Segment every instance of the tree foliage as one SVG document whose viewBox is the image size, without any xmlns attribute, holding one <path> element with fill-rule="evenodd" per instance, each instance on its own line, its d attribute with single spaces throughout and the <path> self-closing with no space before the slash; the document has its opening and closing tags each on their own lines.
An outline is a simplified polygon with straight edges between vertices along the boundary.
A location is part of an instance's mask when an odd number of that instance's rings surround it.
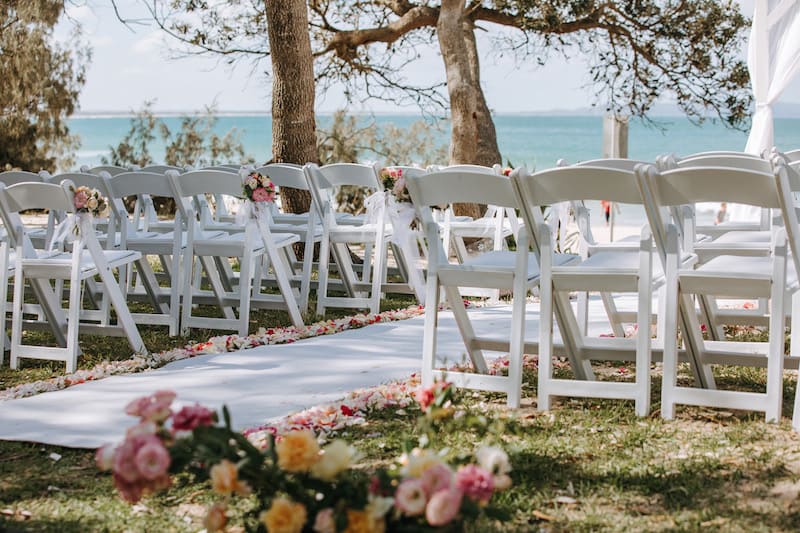
<svg viewBox="0 0 800 533">
<path fill-rule="evenodd" d="M 42 169 L 55 171 L 56 166 L 67 167 L 72 163 L 72 152 L 77 144 L 77 138 L 70 135 L 67 119 L 75 110 L 79 94 L 85 80 L 85 66 L 90 54 L 87 47 L 80 41 L 80 26 L 75 26 L 68 44 L 57 44 L 52 35 L 53 29 L 64 12 L 64 0 L 3 0 L 0 15 L 0 138 L 0 168 L 18 168 L 35 171 Z"/>
<path fill-rule="evenodd" d="M 467 2 L 463 12 L 476 28 L 486 22 L 512 30 L 492 33 L 495 53 L 512 53 L 521 61 L 542 65 L 553 55 L 583 58 L 587 63 L 588 80 L 595 93 L 595 103 L 619 114 L 646 116 L 656 99 L 663 96 L 672 97 L 689 117 L 700 120 L 709 112 L 735 128 L 746 122 L 751 102 L 747 69 L 739 54 L 749 23 L 738 4 L 731 0 L 493 0 Z M 394 52 L 409 58 L 419 41 L 432 40 L 432 29 L 438 23 L 440 8 L 428 2 L 407 0 L 352 2 L 345 0 L 318 0 L 310 2 L 316 17 L 317 41 L 325 44 L 316 54 L 328 61 L 323 73 L 344 80 L 356 78 L 388 88 L 398 88 Z"/>
<path fill-rule="evenodd" d="M 180 130 L 174 133 L 164 121 L 152 112 L 153 102 L 145 102 L 144 107 L 131 118 L 131 127 L 121 142 L 115 147 L 110 147 L 110 156 L 101 158 L 103 163 L 121 166 L 135 165 L 139 167 L 163 162 L 154 160 L 151 150 L 157 139 L 165 145 L 165 154 L 163 163 L 168 165 L 200 167 L 232 162 L 241 163 L 252 161 L 252 157 L 246 156 L 241 139 L 241 132 L 234 127 L 221 137 L 214 131 L 218 119 L 215 105 L 208 106 L 202 113 L 181 118 Z"/>
</svg>

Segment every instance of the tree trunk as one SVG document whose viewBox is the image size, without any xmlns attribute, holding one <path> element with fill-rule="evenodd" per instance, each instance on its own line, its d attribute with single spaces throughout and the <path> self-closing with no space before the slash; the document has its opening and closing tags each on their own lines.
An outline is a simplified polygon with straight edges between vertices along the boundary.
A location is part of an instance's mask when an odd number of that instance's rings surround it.
<svg viewBox="0 0 800 533">
<path fill-rule="evenodd" d="M 495 126 L 481 86 L 480 66 L 477 45 L 473 23 L 467 19 L 464 26 L 464 37 L 466 42 L 476 107 L 477 119 L 477 149 L 471 163 L 490 167 L 496 164 L 503 164 L 497 141 Z"/>
<path fill-rule="evenodd" d="M 472 72 L 470 65 L 468 45 L 464 33 L 464 26 L 466 22 L 464 15 L 465 0 L 442 0 L 437 26 L 437 34 L 445 67 L 451 114 L 451 138 L 449 160 L 450 165 L 472 163 L 478 148 L 478 115 L 476 107 L 475 84 L 472 79 Z M 475 218 L 480 217 L 480 207 L 476 204 L 455 204 L 454 209 L 456 214 L 467 215 Z"/>
<path fill-rule="evenodd" d="M 272 99 L 272 143 L 273 161 L 300 164 L 317 161 L 315 113 L 315 90 L 312 53 L 308 28 L 308 16 L 306 2 L 302 0 L 286 0 L 279 2 L 267 0 L 264 3 L 267 20 L 273 76 Z M 281 189 L 282 206 L 287 212 L 296 213 L 308 212 L 310 206 L 310 194 L 306 191 L 294 189 Z"/>
</svg>

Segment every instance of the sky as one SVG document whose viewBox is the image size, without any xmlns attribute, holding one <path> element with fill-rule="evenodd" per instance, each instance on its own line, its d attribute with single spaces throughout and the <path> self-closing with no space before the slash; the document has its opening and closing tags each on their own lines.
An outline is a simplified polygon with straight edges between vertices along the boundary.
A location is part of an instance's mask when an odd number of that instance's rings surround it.
<svg viewBox="0 0 800 533">
<path fill-rule="evenodd" d="M 128 28 L 116 19 L 110 0 L 77 0 L 78 3 L 67 3 L 69 16 L 82 23 L 85 37 L 92 49 L 92 59 L 87 74 L 87 80 L 80 97 L 80 113 L 127 112 L 140 109 L 145 101 L 153 100 L 156 111 L 196 111 L 215 101 L 220 112 L 270 111 L 270 80 L 249 65 L 242 65 L 233 69 L 211 58 L 193 57 L 176 58 L 169 50 L 175 44 L 164 33 L 152 26 L 138 25 Z M 483 88 L 490 108 L 497 113 L 532 112 L 586 108 L 593 100 L 592 93 L 584 87 L 587 80 L 585 63 L 579 60 L 568 61 L 554 57 L 543 68 L 520 62 L 509 56 L 497 58 L 487 53 L 490 43 L 478 31 Z M 410 81 L 430 82 L 430 71 L 443 78 L 444 68 L 437 50 L 429 49 L 403 72 Z M 393 104 L 372 100 L 364 103 L 356 102 L 348 105 L 349 111 L 418 113 L 417 107 L 399 108 Z M 325 113 L 344 107 L 348 104 L 340 87 L 317 96 L 317 111 Z M 122 17 L 134 19 L 143 17 L 144 11 L 139 0 L 118 0 L 117 5 Z M 781 96 L 780 102 L 800 103 L 800 77 Z M 752 15 L 753 0 L 744 0 L 740 2 L 745 15 Z M 63 23 L 56 33 L 61 39 L 67 35 L 67 25 Z"/>
</svg>

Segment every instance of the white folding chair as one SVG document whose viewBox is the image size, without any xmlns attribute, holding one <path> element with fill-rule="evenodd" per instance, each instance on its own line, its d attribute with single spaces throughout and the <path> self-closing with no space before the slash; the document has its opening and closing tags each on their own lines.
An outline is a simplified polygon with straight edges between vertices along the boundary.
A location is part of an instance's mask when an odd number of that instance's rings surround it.
<svg viewBox="0 0 800 533">
<path fill-rule="evenodd" d="M 301 329 L 304 325 L 290 280 L 293 271 L 284 249 L 299 241 L 296 235 L 271 232 L 268 224 L 249 218 L 243 232 L 229 233 L 219 237 L 207 238 L 197 218 L 193 198 L 206 195 L 224 195 L 241 198 L 243 191 L 240 175 L 228 172 L 199 170 L 184 173 L 168 172 L 181 215 L 187 226 L 187 246 L 184 254 L 181 326 L 183 333 L 192 327 L 200 327 L 235 330 L 243 336 L 248 334 L 250 308 L 282 308 L 287 310 L 294 325 Z M 213 290 L 206 300 L 217 304 L 223 312 L 224 318 L 196 317 L 192 312 L 193 304 L 209 294 L 200 287 L 201 277 L 190 275 L 196 256 Z M 255 284 L 257 260 L 265 256 L 273 271 L 280 291 L 279 295 L 263 294 L 259 284 Z M 230 257 L 239 258 L 240 272 L 237 278 L 227 275 Z M 238 307 L 238 317 L 233 310 Z"/>
<path fill-rule="evenodd" d="M 525 308 L 527 291 L 539 281 L 539 268 L 535 257 L 528 253 L 528 236 L 525 228 L 521 228 L 518 235 L 517 252 L 502 250 L 491 250 L 456 264 L 450 263 L 440 238 L 441 221 L 437 221 L 432 212 L 433 207 L 454 202 L 484 202 L 504 208 L 517 208 L 517 202 L 508 177 L 471 171 L 448 171 L 408 177 L 407 186 L 423 224 L 429 248 L 422 372 L 423 384 L 430 385 L 437 375 L 461 387 L 501 392 L 507 395 L 507 404 L 512 407 L 518 407 L 520 402 L 524 342 Z M 472 326 L 459 290 L 462 287 L 472 287 L 511 290 L 513 295 L 511 332 L 509 337 L 500 340 L 495 336 L 478 336 Z M 436 351 L 440 295 L 443 289 L 445 301 L 450 305 L 475 373 L 439 369 Z M 509 354 L 508 376 L 490 375 L 483 350 L 504 351 Z M 559 256 L 561 262 L 573 261 L 577 256 Z"/>
<path fill-rule="evenodd" d="M 337 217 L 334 202 L 334 188 L 348 185 L 362 187 L 367 190 L 368 196 L 383 190 L 375 168 L 368 165 L 340 163 L 320 167 L 310 163 L 303 167 L 315 203 L 319 208 L 324 230 L 321 244 L 319 262 L 319 277 L 316 314 L 324 315 L 327 307 L 366 308 L 373 314 L 379 313 L 388 243 L 391 230 L 386 221 L 386 214 L 383 201 L 375 202 L 372 216 L 375 220 L 363 219 L 361 224 L 345 224 Z M 331 254 L 334 259 L 346 296 L 329 296 Z M 365 247 L 360 277 L 356 275 L 356 268 L 352 259 L 350 245 L 359 245 Z"/>
<path fill-rule="evenodd" d="M 553 396 L 569 396 L 626 399 L 634 400 L 636 415 L 645 416 L 649 413 L 652 342 L 650 330 L 654 289 L 663 283 L 663 277 L 652 265 L 653 246 L 649 228 L 643 228 L 637 249 L 597 251 L 580 262 L 563 265 L 553 265 L 554 247 L 550 227 L 543 222 L 540 214 L 543 206 L 603 199 L 623 204 L 642 204 L 633 171 L 607 166 L 573 166 L 546 170 L 529 175 L 523 167 L 510 174 L 526 224 L 534 236 L 531 240 L 541 265 L 540 292 L 541 309 L 540 320 L 538 382 L 538 409 L 549 410 Z M 617 293 L 638 293 L 636 317 L 637 334 L 635 338 L 590 336 L 579 324 L 570 304 L 570 293 L 575 291 L 598 292 L 609 295 Z M 594 381 L 591 360 L 620 360 L 634 360 L 636 367 L 634 382 Z M 554 315 L 577 379 L 561 379 L 553 377 L 553 319 Z"/>
<path fill-rule="evenodd" d="M 768 422 L 780 419 L 782 399 L 782 376 L 784 363 L 785 296 L 797 290 L 798 227 L 796 214 L 791 203 L 785 175 L 726 167 L 691 167 L 660 172 L 653 165 L 636 169 L 639 183 L 667 281 L 661 414 L 666 419 L 674 418 L 676 404 L 763 411 Z M 683 268 L 679 262 L 682 244 L 675 227 L 663 214 L 663 209 L 700 202 L 723 202 L 732 202 L 782 211 L 784 227 L 775 227 L 770 255 L 745 257 L 720 255 L 696 268 Z M 692 295 L 737 298 L 769 298 L 769 341 L 765 343 L 704 340 Z M 716 390 L 711 367 L 715 365 L 767 366 L 766 393 Z M 677 383 L 677 344 L 679 327 L 686 351 L 700 385 L 696 388 L 682 386 Z"/>
<path fill-rule="evenodd" d="M 111 269 L 130 264 L 141 257 L 136 251 L 102 250 L 90 223 L 81 223 L 71 252 L 39 253 L 33 247 L 19 216 L 20 211 L 31 209 L 61 210 L 70 213 L 74 212 L 72 183 L 68 180 L 60 185 L 45 183 L 21 183 L 8 188 L 0 187 L 0 208 L 8 227 L 13 228 L 16 250 L 14 281 L 14 296 L 11 343 L 11 367 L 16 369 L 19 358 L 33 358 L 66 361 L 66 372 L 74 372 L 79 352 L 78 339 L 79 329 L 110 334 L 122 334 L 126 336 L 133 350 L 146 355 L 146 349 Z M 70 280 L 69 304 L 66 323 L 66 347 L 46 347 L 22 344 L 24 279 L 43 281 L 55 279 Z M 112 326 L 81 324 L 82 288 L 85 281 L 96 276 L 101 277 L 105 297 L 109 299 L 116 312 L 118 325 Z M 58 296 L 39 301 L 55 324 L 63 324 L 61 305 Z"/>
<path fill-rule="evenodd" d="M 276 232 L 296 234 L 303 244 L 302 277 L 298 305 L 302 312 L 307 312 L 311 283 L 314 249 L 315 243 L 321 243 L 324 231 L 319 216 L 319 211 L 312 196 L 310 208 L 307 213 L 284 213 L 274 209 L 271 214 L 272 222 L 271 229 Z M 278 194 L 283 187 L 309 191 L 310 188 L 302 167 L 297 165 L 279 164 L 269 164 L 254 171 L 268 176 L 278 189 Z M 293 253 L 292 258 L 296 259 Z"/>
<path fill-rule="evenodd" d="M 184 272 L 181 267 L 181 259 L 186 246 L 187 237 L 184 231 L 180 210 L 176 210 L 172 232 L 155 232 L 139 230 L 137 220 L 126 211 L 124 198 L 147 195 L 151 198 L 174 198 L 173 191 L 169 178 L 163 174 L 138 171 L 118 174 L 108 179 L 109 203 L 120 249 L 139 251 L 144 258 L 136 263 L 139 276 L 137 280 L 141 282 L 141 290 L 133 282 L 127 289 L 127 297 L 148 300 L 155 310 L 151 313 L 133 313 L 134 320 L 138 323 L 168 326 L 170 336 L 177 336 L 179 326 L 180 294 Z M 168 284 L 168 287 L 162 287 L 147 258 L 158 255 L 165 273 L 159 278 Z M 208 238 L 221 236 L 223 232 L 214 232 L 204 235 Z"/>
</svg>

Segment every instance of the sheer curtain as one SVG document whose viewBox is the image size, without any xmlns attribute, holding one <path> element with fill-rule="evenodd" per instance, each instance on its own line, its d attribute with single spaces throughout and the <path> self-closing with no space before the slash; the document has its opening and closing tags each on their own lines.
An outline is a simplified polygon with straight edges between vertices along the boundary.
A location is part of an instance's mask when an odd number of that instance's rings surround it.
<svg viewBox="0 0 800 533">
<path fill-rule="evenodd" d="M 754 154 L 759 154 L 775 144 L 773 130 L 773 106 L 794 77 L 800 72 L 800 0 L 755 0 L 754 5 L 753 21 L 748 48 L 748 65 L 756 106 L 752 121 L 752 125 L 745 151 Z M 761 209 L 745 205 L 731 204 L 728 210 L 731 221 L 759 221 L 762 217 Z"/>
<path fill-rule="evenodd" d="M 774 146 L 772 107 L 792 80 L 800 71 L 800 0 L 755 0 L 753 22 L 748 50 L 748 63 L 756 104 L 752 126 L 745 151 L 757 154 Z"/>
</svg>

